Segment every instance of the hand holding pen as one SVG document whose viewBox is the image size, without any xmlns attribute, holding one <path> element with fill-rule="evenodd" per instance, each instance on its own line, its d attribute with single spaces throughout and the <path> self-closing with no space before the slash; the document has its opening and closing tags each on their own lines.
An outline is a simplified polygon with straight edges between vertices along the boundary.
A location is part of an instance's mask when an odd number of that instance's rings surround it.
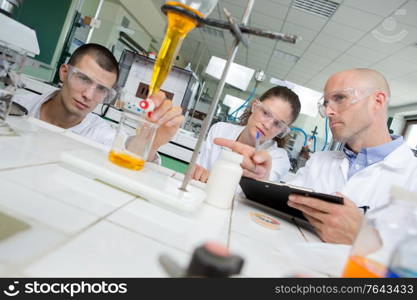
<svg viewBox="0 0 417 300">
<path fill-rule="evenodd" d="M 272 158 L 266 150 L 261 150 L 257 151 L 255 147 L 232 140 L 221 138 L 216 138 L 212 141 L 217 145 L 229 148 L 231 150 L 244 156 L 244 159 L 241 165 L 243 169 L 243 176 L 259 180 L 268 179 L 271 168 L 272 162 Z M 254 171 L 256 168 L 256 174 Z"/>
<path fill-rule="evenodd" d="M 256 132 L 255 146 L 255 150 L 256 152 L 259 151 L 260 143 L 261 132 L 258 129 Z M 253 172 L 256 173 L 256 167 L 257 165 L 255 164 Z"/>
</svg>

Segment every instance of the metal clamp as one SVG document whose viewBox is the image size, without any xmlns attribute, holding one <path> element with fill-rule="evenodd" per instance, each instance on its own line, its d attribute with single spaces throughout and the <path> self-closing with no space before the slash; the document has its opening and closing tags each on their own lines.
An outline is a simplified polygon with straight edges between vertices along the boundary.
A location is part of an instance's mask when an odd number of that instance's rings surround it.
<svg viewBox="0 0 417 300">
<path fill-rule="evenodd" d="M 278 40 L 295 44 L 297 39 L 297 35 L 292 35 L 265 30 L 258 28 L 247 26 L 243 24 L 238 24 L 236 21 L 226 9 L 224 9 L 226 15 L 227 21 L 220 20 L 211 18 L 203 18 L 199 16 L 195 13 L 182 7 L 171 5 L 165 4 L 161 6 L 161 11 L 165 14 L 169 11 L 171 11 L 182 14 L 198 22 L 197 28 L 205 25 L 222 29 L 230 30 L 235 37 L 237 38 L 247 47 L 247 42 L 246 38 L 240 38 L 243 37 L 242 33 L 259 36 L 271 39 Z"/>
<path fill-rule="evenodd" d="M 231 32 L 237 40 L 239 40 L 247 49 L 249 45 L 247 38 L 242 34 L 242 33 L 235 19 L 226 8 L 224 8 L 224 12 L 228 21 L 230 25 L 230 30 Z"/>
</svg>

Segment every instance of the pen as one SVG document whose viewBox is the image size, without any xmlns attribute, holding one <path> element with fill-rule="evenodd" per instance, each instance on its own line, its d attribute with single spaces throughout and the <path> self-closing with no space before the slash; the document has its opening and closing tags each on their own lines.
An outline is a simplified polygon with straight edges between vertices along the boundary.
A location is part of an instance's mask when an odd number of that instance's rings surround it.
<svg viewBox="0 0 417 300">
<path fill-rule="evenodd" d="M 256 133 L 255 146 L 255 151 L 258 151 L 259 150 L 260 140 L 261 134 L 257 129 Z M 255 174 L 256 172 L 256 164 L 253 171 Z"/>
<path fill-rule="evenodd" d="M 366 214 L 367 210 L 371 208 L 368 206 L 362 206 L 358 207 L 358 208 L 362 209 L 364 214 Z"/>
<path fill-rule="evenodd" d="M 256 134 L 255 149 L 257 152 L 259 149 L 260 141 L 261 133 L 257 130 Z"/>
</svg>

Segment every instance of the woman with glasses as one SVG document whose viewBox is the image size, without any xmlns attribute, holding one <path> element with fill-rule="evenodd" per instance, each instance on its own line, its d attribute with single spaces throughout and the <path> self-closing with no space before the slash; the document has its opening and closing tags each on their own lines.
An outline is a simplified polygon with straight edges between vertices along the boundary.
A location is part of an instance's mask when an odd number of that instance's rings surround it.
<svg viewBox="0 0 417 300">
<path fill-rule="evenodd" d="M 262 96 L 255 100 L 249 108 L 242 114 L 240 125 L 221 122 L 214 124 L 209 131 L 206 141 L 202 148 L 197 162 L 198 164 L 193 173 L 193 179 L 205 182 L 208 180 L 209 173 L 220 153 L 221 147 L 213 143 L 213 138 L 224 138 L 237 141 L 250 146 L 257 147 L 257 150 L 266 150 L 272 158 L 272 166 L 269 175 L 263 178 L 254 170 L 252 177 L 258 179 L 266 179 L 272 181 L 279 181 L 285 176 L 290 168 L 290 164 L 287 152 L 284 147 L 288 138 L 289 128 L 290 124 L 294 122 L 298 116 L 301 108 L 299 97 L 292 91 L 286 87 L 280 86 L 276 86 L 266 91 Z"/>
</svg>

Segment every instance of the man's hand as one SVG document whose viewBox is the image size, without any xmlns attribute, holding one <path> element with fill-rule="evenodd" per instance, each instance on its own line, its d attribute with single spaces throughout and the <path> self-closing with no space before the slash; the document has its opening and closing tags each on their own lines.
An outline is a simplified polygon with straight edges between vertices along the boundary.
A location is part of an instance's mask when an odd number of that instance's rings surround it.
<svg viewBox="0 0 417 300">
<path fill-rule="evenodd" d="M 214 143 L 220 146 L 223 146 L 228 148 L 235 152 L 240 154 L 244 156 L 244 159 L 241 165 L 243 169 L 243 176 L 244 176 L 256 179 L 268 179 L 272 164 L 271 157 L 268 152 L 264 150 L 256 151 L 254 147 L 235 141 L 221 138 L 215 138 Z"/>
<path fill-rule="evenodd" d="M 181 107 L 172 107 L 172 101 L 166 98 L 165 93 L 160 91 L 149 98 L 155 103 L 155 108 L 148 120 L 155 123 L 159 125 L 157 132 L 149 154 L 148 159 L 150 161 L 154 160 L 156 152 L 161 146 L 169 142 L 176 133 L 179 127 L 182 123 L 184 119 Z"/>
<path fill-rule="evenodd" d="M 192 179 L 206 183 L 208 179 L 209 173 L 209 171 L 201 166 L 197 164 L 196 164 L 192 174 Z"/>
<path fill-rule="evenodd" d="M 342 205 L 331 203 L 315 198 L 302 196 L 293 194 L 289 196 L 288 205 L 301 211 L 316 231 L 319 236 L 324 242 L 344 244 L 352 244 L 360 228 L 363 217 L 363 214 L 357 206 L 350 200 L 337 192 L 337 195 L 344 198 L 344 204 Z"/>
</svg>

